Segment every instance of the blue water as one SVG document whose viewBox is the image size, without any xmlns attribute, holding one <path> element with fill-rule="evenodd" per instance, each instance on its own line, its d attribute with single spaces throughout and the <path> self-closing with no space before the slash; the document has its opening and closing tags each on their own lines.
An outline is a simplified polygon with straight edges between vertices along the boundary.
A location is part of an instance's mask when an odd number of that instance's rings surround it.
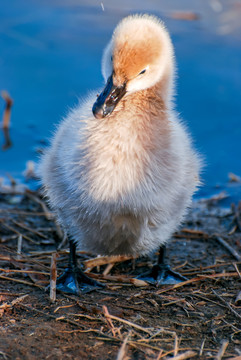
<svg viewBox="0 0 241 360">
<path fill-rule="evenodd" d="M 240 122 L 241 106 L 241 28 L 240 24 L 241 8 L 241 1 L 234 0 L 229 2 L 214 0 L 205 2 L 197 0 L 130 1 L 124 0 L 119 4 L 110 0 L 106 1 L 56 0 L 13 0 L 6 2 L 0 1 L 0 90 L 7 89 L 14 101 L 11 117 L 11 138 L 14 146 L 6 151 L 0 151 L 0 177 L 9 173 L 19 181 L 23 179 L 22 173 L 28 160 L 38 161 L 38 150 L 51 135 L 56 125 L 74 104 L 91 90 L 99 88 L 103 85 L 100 69 L 102 50 L 108 41 L 117 22 L 123 17 L 131 13 L 144 12 L 155 14 L 164 20 L 170 32 L 175 48 L 177 65 L 178 69 L 176 107 L 193 136 L 195 145 L 204 156 L 206 165 L 202 177 L 204 184 L 198 196 L 209 196 L 224 189 L 230 194 L 230 201 L 238 201 L 241 197 L 240 184 L 229 184 L 228 179 L 228 172 L 241 176 L 241 126 Z M 200 17 L 196 20 L 190 21 L 173 18 L 177 11 L 192 11 Z M 0 114 L 4 113 L 4 101 L 0 98 Z M 1 133 L 0 140 L 3 144 L 3 138 Z"/>
</svg>

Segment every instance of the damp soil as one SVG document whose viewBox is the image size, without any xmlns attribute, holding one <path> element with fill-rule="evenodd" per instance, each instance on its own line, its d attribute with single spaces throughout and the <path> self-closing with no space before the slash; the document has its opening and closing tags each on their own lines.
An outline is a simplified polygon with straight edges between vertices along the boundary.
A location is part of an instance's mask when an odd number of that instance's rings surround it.
<svg viewBox="0 0 241 360">
<path fill-rule="evenodd" d="M 179 232 L 174 235 L 168 246 L 168 260 L 172 267 L 190 280 L 179 284 L 157 287 L 132 280 L 150 268 L 156 259 L 156 253 L 149 257 L 125 260 L 121 258 L 113 265 L 109 265 L 110 258 L 102 258 L 102 265 L 94 266 L 96 258 L 89 269 L 92 254 L 78 252 L 78 261 L 85 264 L 90 275 L 107 285 L 104 289 L 83 293 L 79 296 L 57 293 L 55 302 L 51 302 L 48 289 L 51 259 L 52 253 L 57 252 L 57 271 L 60 275 L 68 264 L 68 246 L 63 241 L 61 232 L 39 195 L 15 186 L 3 188 L 0 194 L 0 359 L 104 359 L 198 359 L 232 359 L 241 355 L 241 250 L 241 219 L 240 206 L 236 205 L 226 208 L 219 206 L 222 196 L 200 201 L 194 204 Z"/>
</svg>

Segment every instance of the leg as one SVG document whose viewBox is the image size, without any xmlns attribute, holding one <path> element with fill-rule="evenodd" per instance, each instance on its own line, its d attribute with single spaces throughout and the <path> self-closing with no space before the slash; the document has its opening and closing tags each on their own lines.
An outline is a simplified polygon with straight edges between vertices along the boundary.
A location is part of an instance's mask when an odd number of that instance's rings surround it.
<svg viewBox="0 0 241 360">
<path fill-rule="evenodd" d="M 57 280 L 56 286 L 57 290 L 64 291 L 62 292 L 78 295 L 82 292 L 86 292 L 91 291 L 98 287 L 104 287 L 104 285 L 88 277 L 79 269 L 77 265 L 76 252 L 76 245 L 71 239 L 69 242 L 70 255 L 69 253 L 69 262 L 68 267 L 65 271 Z"/>
<path fill-rule="evenodd" d="M 188 279 L 178 273 L 170 269 L 169 265 L 166 264 L 165 259 L 166 247 L 162 246 L 159 251 L 158 264 L 154 265 L 151 271 L 138 278 L 143 280 L 151 284 L 159 286 L 160 285 L 172 284 L 176 284 L 187 280 Z"/>
</svg>

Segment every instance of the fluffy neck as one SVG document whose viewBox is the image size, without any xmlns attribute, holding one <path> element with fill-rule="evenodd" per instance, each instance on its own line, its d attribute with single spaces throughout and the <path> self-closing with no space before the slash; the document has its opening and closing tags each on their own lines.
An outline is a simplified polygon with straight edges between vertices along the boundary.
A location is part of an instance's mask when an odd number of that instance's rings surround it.
<svg viewBox="0 0 241 360">
<path fill-rule="evenodd" d="M 113 120 L 123 119 L 123 116 L 127 117 L 129 120 L 138 118 L 140 121 L 149 122 L 155 122 L 155 119 L 163 120 L 167 121 L 168 113 L 170 109 L 171 105 L 171 87 L 170 76 L 165 76 L 156 84 L 153 87 L 146 89 L 127 94 L 117 106 L 113 114 Z"/>
</svg>

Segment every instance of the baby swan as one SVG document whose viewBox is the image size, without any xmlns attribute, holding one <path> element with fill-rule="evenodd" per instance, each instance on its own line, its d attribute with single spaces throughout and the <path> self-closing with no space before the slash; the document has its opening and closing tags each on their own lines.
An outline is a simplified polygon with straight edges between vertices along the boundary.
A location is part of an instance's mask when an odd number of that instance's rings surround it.
<svg viewBox="0 0 241 360">
<path fill-rule="evenodd" d="M 50 206 L 56 213 L 59 221 L 70 238 L 70 262 L 68 270 L 58 279 L 58 289 L 77 294 L 86 284 L 96 285 L 77 268 L 75 257 L 76 244 L 83 250 L 96 254 L 111 255 L 130 254 L 135 256 L 147 254 L 161 246 L 158 263 L 146 279 L 151 282 L 181 282 L 184 278 L 170 270 L 167 265 L 163 265 L 163 252 L 164 246 L 181 222 L 191 201 L 192 196 L 198 184 L 199 160 L 191 145 L 189 137 L 173 110 L 172 102 L 174 75 L 174 57 L 172 44 L 166 28 L 157 18 L 146 15 L 137 15 L 124 18 L 116 28 L 111 40 L 103 53 L 102 72 L 106 82 L 106 86 L 97 99 L 91 98 L 71 112 L 62 123 L 56 133 L 51 146 L 43 157 L 41 165 L 41 177 Z"/>
</svg>

